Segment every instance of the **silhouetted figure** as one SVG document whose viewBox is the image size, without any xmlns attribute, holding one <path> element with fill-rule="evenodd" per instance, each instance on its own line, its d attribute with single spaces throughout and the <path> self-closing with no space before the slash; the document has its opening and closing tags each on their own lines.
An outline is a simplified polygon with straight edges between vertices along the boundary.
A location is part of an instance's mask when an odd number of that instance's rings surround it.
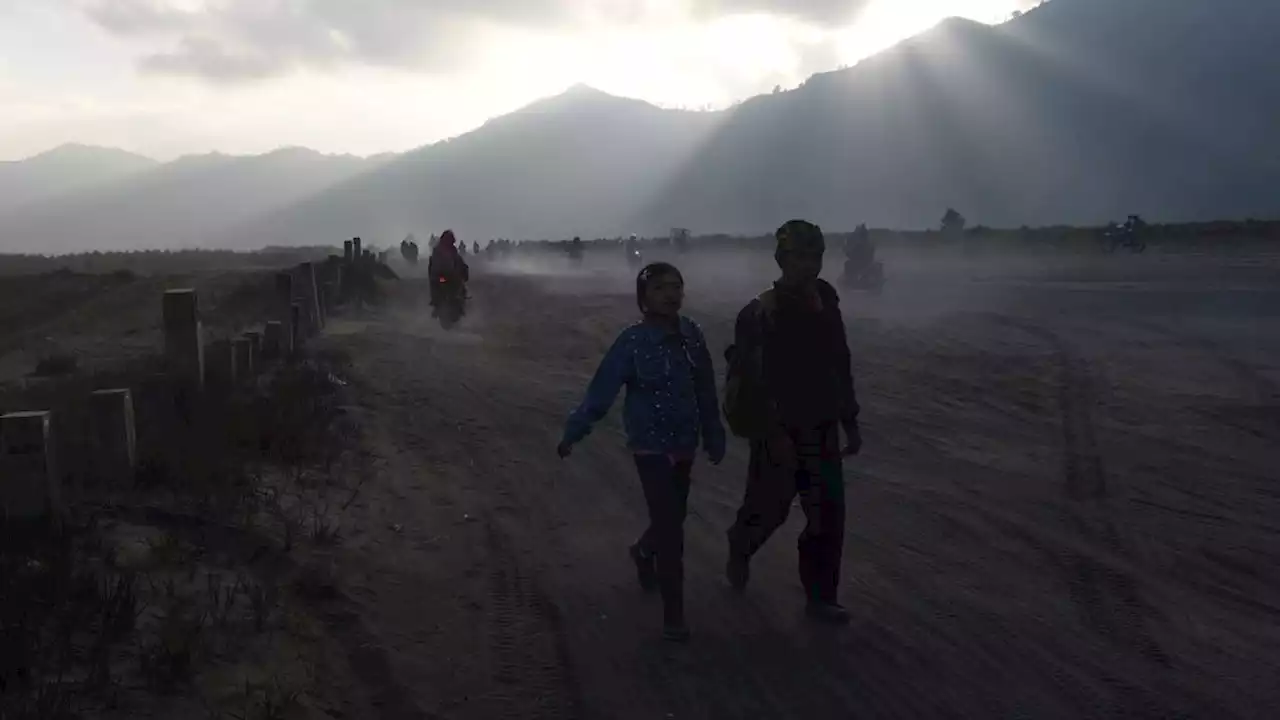
<svg viewBox="0 0 1280 720">
<path fill-rule="evenodd" d="M 643 255 L 637 234 L 631 234 L 625 243 L 624 248 L 628 265 L 633 266 L 640 266 L 643 262 Z"/>
<path fill-rule="evenodd" d="M 622 386 L 626 385 L 625 426 L 649 511 L 649 527 L 629 551 L 643 589 L 660 589 L 664 611 L 664 638 L 675 641 L 687 640 L 689 632 L 685 623 L 683 595 L 683 525 L 686 515 L 692 465 L 700 442 L 714 465 L 723 460 L 726 437 L 721 422 L 711 355 L 699 325 L 680 314 L 684 292 L 683 278 L 674 266 L 657 262 L 643 269 L 636 278 L 636 298 L 644 320 L 624 330 L 604 357 L 580 406 L 570 415 L 557 451 L 562 459 L 569 456 L 574 445 L 588 435 L 594 425 L 606 416 Z"/>
<path fill-rule="evenodd" d="M 429 259 L 428 270 L 431 285 L 430 300 L 433 310 L 433 317 L 438 315 L 441 302 L 446 299 L 444 292 L 458 292 L 465 298 L 466 284 L 469 280 L 469 268 L 462 254 L 458 249 L 458 244 L 452 230 L 446 230 L 440 237 Z"/>
<path fill-rule="evenodd" d="M 750 440 L 750 459 L 745 497 L 729 536 L 729 557 L 725 573 L 735 589 L 746 589 L 751 558 L 786 519 L 794 498 L 799 494 L 807 522 L 799 542 L 799 570 L 810 619 L 833 623 L 848 622 L 848 613 L 837 600 L 844 531 L 845 507 L 842 457 L 860 451 L 859 411 L 837 291 L 819 277 L 826 243 L 819 226 L 793 219 L 777 230 L 775 256 L 783 276 L 738 313 L 734 344 L 725 353 L 731 365 L 725 393 L 725 409 L 735 433 Z M 840 427 L 846 433 L 846 446 L 840 445 Z"/>
</svg>

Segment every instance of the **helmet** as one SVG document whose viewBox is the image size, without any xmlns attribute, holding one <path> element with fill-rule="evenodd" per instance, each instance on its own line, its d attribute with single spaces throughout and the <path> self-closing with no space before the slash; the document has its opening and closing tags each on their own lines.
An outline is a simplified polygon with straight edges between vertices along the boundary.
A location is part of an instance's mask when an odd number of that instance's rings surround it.
<svg viewBox="0 0 1280 720">
<path fill-rule="evenodd" d="M 454 246 L 456 239 L 452 230 L 446 230 L 440 237 L 439 244 L 443 246 Z"/>
</svg>

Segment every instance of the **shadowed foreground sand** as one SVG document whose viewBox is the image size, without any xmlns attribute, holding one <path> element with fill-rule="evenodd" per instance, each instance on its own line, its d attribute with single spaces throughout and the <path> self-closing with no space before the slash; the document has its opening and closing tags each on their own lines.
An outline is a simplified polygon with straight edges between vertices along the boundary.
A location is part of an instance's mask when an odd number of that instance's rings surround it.
<svg viewBox="0 0 1280 720">
<path fill-rule="evenodd" d="M 1280 705 L 1280 398 L 1272 366 L 1280 300 L 1274 275 L 1228 268 L 1205 278 L 1202 260 L 1151 258 L 1132 271 L 981 274 L 939 284 L 925 268 L 893 275 L 884 298 L 845 297 L 864 416 L 865 453 L 850 465 L 844 599 L 856 619 L 845 631 L 816 630 L 803 622 L 794 557 L 799 511 L 758 558 L 746 597 L 730 595 L 723 584 L 724 535 L 741 493 L 746 449 L 737 441 L 721 468 L 697 465 L 686 539 L 691 645 L 671 648 L 658 639 L 659 607 L 636 588 L 625 550 L 644 525 L 643 501 L 614 418 L 564 463 L 553 452 L 562 422 L 610 341 L 635 312 L 628 279 L 585 275 L 572 279 L 484 274 L 474 282 L 475 310 L 455 333 L 444 333 L 426 316 L 420 281 L 404 280 L 391 313 L 360 322 L 338 322 L 326 341 L 350 351 L 378 471 L 357 504 L 338 565 L 351 650 L 385 717 L 500 718 L 1185 717 L 1258 719 Z M 732 284 L 696 263 L 689 270 L 689 312 L 705 326 L 718 362 L 736 310 L 764 276 Z"/>
</svg>

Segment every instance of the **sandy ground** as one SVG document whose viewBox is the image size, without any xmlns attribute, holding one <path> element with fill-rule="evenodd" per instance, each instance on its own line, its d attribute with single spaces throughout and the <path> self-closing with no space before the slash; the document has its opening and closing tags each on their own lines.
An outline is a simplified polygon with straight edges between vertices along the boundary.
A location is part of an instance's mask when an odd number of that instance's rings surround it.
<svg viewBox="0 0 1280 720">
<path fill-rule="evenodd" d="M 1263 718 L 1280 706 L 1280 345 L 1280 259 L 1153 255 L 1086 260 L 886 257 L 891 283 L 881 298 L 848 293 L 844 301 L 864 415 L 865 453 L 847 466 L 849 517 L 843 598 L 855 621 L 842 631 L 811 627 L 802 619 L 794 543 L 800 527 L 799 510 L 757 558 L 747 595 L 733 596 L 723 583 L 724 536 L 741 496 L 747 457 L 739 440 L 722 466 L 697 465 L 687 530 L 687 587 L 694 640 L 681 648 L 659 640 L 659 604 L 636 587 L 625 549 L 644 527 L 644 505 L 615 415 L 564 463 L 553 452 L 561 427 L 604 350 L 636 312 L 625 268 L 567 274 L 555 263 L 529 264 L 476 278 L 474 311 L 459 329 L 443 333 L 426 314 L 421 280 L 404 279 L 390 313 L 334 322 L 325 341 L 350 350 L 377 474 L 356 506 L 339 566 L 350 649 L 384 718 L 1090 718 Z M 769 259 L 724 256 L 685 261 L 689 313 L 704 325 L 719 361 L 736 310 L 768 280 Z"/>
</svg>

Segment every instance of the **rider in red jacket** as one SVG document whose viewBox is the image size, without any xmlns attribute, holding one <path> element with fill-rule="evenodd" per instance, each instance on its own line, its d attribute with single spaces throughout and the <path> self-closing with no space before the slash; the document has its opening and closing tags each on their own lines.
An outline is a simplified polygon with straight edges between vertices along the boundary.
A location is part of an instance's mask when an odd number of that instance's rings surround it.
<svg viewBox="0 0 1280 720">
<path fill-rule="evenodd" d="M 433 310 L 438 306 L 442 285 L 454 284 L 465 294 L 465 284 L 469 281 L 469 267 L 458 252 L 456 239 L 452 230 L 446 230 L 441 236 L 429 259 L 428 271 L 431 279 L 431 303 Z"/>
</svg>

